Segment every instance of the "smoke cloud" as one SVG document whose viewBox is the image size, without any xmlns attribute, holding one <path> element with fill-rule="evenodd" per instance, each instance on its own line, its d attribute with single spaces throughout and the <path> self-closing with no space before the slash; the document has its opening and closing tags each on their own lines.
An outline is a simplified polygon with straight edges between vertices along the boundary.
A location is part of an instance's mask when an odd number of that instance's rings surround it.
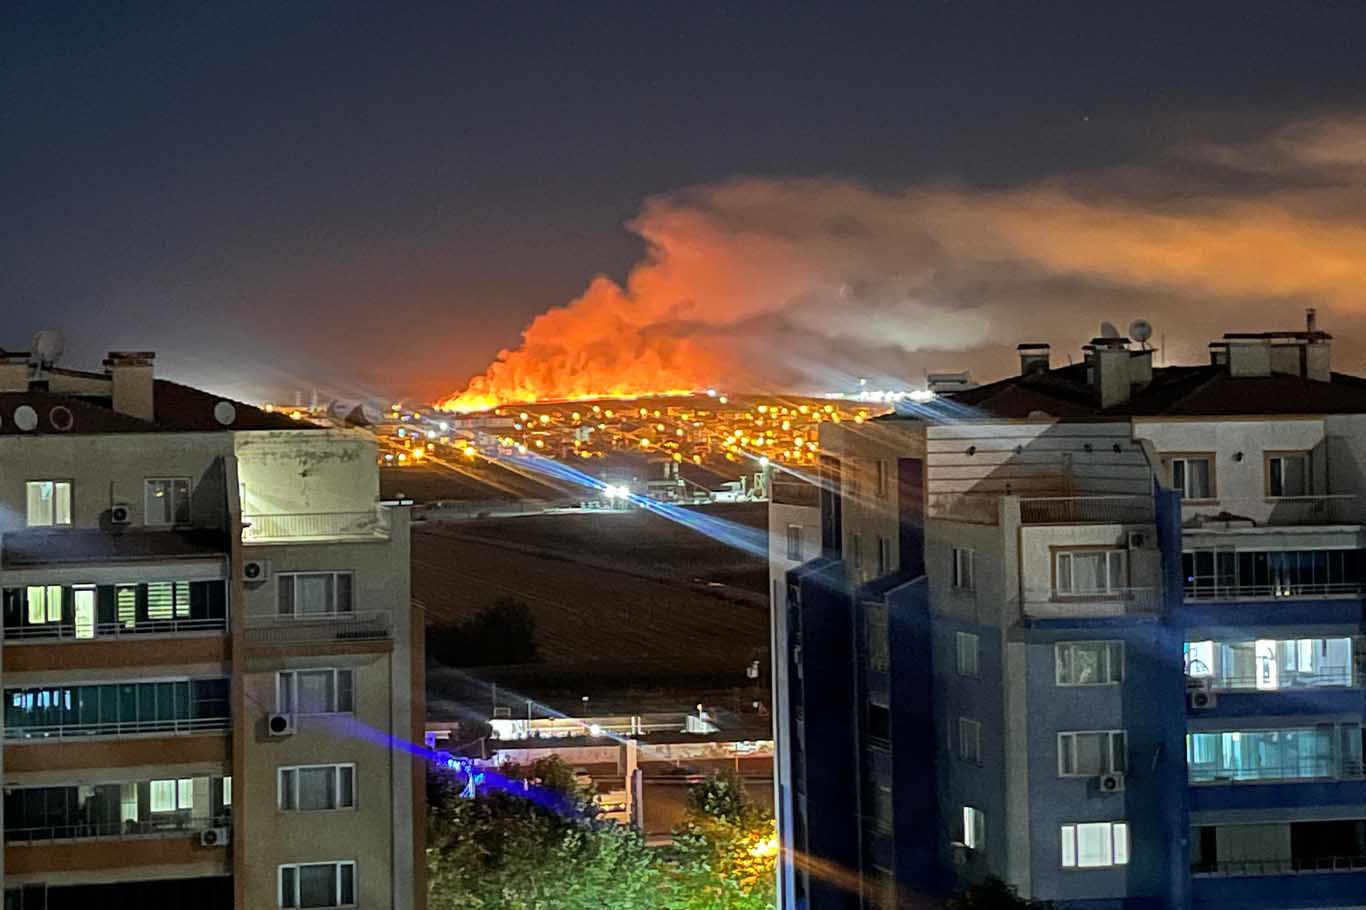
<svg viewBox="0 0 1366 910">
<path fill-rule="evenodd" d="M 506 402 L 700 389 L 824 391 L 850 387 L 861 376 L 882 382 L 915 383 L 924 369 L 970 368 L 989 379 L 1013 367 L 1005 352 L 1019 341 L 1050 341 L 1060 351 L 1077 350 L 1106 318 L 1122 327 L 1139 315 L 1153 322 L 1171 360 L 1199 359 L 1206 342 L 1225 331 L 1297 327 L 1305 305 L 1321 309 L 1320 325 L 1339 334 L 1337 361 L 1350 367 L 1366 349 L 1361 299 L 1366 285 L 1366 120 L 1335 118 L 1296 123 L 1244 145 L 1177 149 L 1158 162 L 993 192 L 938 186 L 890 193 L 845 180 L 737 179 L 652 198 L 628 227 L 645 241 L 646 254 L 622 283 L 595 277 L 581 297 L 534 319 L 516 350 L 508 350 L 445 405 L 468 410 Z"/>
</svg>

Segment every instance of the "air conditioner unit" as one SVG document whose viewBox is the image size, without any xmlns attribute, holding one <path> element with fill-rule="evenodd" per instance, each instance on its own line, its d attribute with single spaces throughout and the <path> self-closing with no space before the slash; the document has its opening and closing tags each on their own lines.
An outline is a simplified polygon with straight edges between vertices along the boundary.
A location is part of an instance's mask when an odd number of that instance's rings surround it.
<svg viewBox="0 0 1366 910">
<path fill-rule="evenodd" d="M 295 730 L 295 722 L 292 715 L 280 713 L 270 714 L 267 723 L 267 729 L 270 736 L 282 737 L 291 735 Z"/>
<path fill-rule="evenodd" d="M 116 503 L 111 507 L 110 514 L 110 524 L 118 526 L 125 526 L 132 523 L 132 511 L 131 506 L 125 503 Z"/>
<path fill-rule="evenodd" d="M 1188 702 L 1191 709 L 1196 710 L 1200 710 L 1209 709 L 1217 706 L 1217 695 L 1207 689 L 1189 691 L 1188 696 Z"/>
<path fill-rule="evenodd" d="M 246 582 L 263 582 L 269 578 L 271 565 L 268 560 L 245 560 L 242 566 L 242 579 Z"/>
<path fill-rule="evenodd" d="M 1148 534 L 1141 531 L 1132 531 L 1127 533 L 1127 544 L 1129 549 L 1141 549 L 1148 546 Z"/>
<path fill-rule="evenodd" d="M 207 829 L 200 832 L 199 838 L 201 846 L 208 847 L 226 847 L 230 842 L 230 829 L 225 827 Z"/>
<path fill-rule="evenodd" d="M 1125 789 L 1125 775 L 1121 772 L 1112 772 L 1103 774 L 1096 779 L 1097 787 L 1101 793 L 1111 793 L 1120 792 Z"/>
<path fill-rule="evenodd" d="M 1209 677 L 1205 676 L 1188 676 L 1185 681 L 1185 684 L 1187 692 L 1202 691 L 1208 691 L 1211 686 L 1211 681 Z"/>
</svg>

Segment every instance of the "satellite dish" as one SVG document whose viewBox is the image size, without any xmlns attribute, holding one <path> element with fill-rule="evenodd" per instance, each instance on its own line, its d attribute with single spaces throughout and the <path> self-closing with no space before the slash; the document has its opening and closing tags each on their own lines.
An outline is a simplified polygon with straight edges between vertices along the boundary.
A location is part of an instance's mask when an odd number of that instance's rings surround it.
<svg viewBox="0 0 1366 910">
<path fill-rule="evenodd" d="M 1122 337 L 1116 327 L 1111 323 L 1107 321 L 1102 321 L 1100 325 L 1100 337 L 1108 339 L 1117 339 Z"/>
<path fill-rule="evenodd" d="M 34 335 L 31 346 L 31 358 L 38 363 L 45 365 L 51 365 L 59 359 L 64 351 L 65 341 L 61 332 L 54 330 L 41 330 Z"/>
<path fill-rule="evenodd" d="M 220 425 L 229 426 L 233 423 L 236 417 L 236 410 L 234 405 L 228 401 L 224 400 L 216 403 L 213 409 L 213 414 L 214 418 Z"/>
<path fill-rule="evenodd" d="M 1152 337 L 1152 326 L 1147 320 L 1139 318 L 1132 321 L 1129 327 L 1129 337 L 1140 343 L 1145 343 Z"/>
<path fill-rule="evenodd" d="M 21 405 L 14 411 L 14 422 L 18 429 L 27 432 L 35 430 L 38 424 L 38 415 L 34 408 L 28 405 Z"/>
</svg>

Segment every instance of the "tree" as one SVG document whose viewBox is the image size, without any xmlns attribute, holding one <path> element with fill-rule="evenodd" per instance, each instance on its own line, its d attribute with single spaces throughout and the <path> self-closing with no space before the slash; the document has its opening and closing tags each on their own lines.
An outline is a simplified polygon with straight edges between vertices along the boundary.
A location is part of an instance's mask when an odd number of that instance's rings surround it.
<svg viewBox="0 0 1366 910">
<path fill-rule="evenodd" d="M 750 798 L 742 778 L 733 771 L 725 771 L 691 788 L 685 821 L 674 830 L 673 874 L 677 897 L 675 906 L 696 910 L 767 910 L 776 904 L 776 863 L 778 848 L 774 823 L 770 814 Z"/>
<path fill-rule="evenodd" d="M 991 876 L 979 883 L 960 890 L 948 903 L 949 910 L 1027 910 L 1043 907 L 1041 903 L 1020 897 L 1014 887 L 997 877 Z"/>
<path fill-rule="evenodd" d="M 457 796 L 463 782 L 444 772 L 437 772 L 430 788 L 428 839 L 428 906 L 434 910 L 597 910 L 603 906 L 628 910 L 659 910 L 664 881 L 660 864 L 634 830 L 596 819 L 590 796 L 567 765 L 554 756 L 523 767 L 505 767 L 501 780 L 470 800 Z"/>
<path fill-rule="evenodd" d="M 430 627 L 427 631 L 427 649 L 429 657 L 438 664 L 453 667 L 476 667 L 526 664 L 538 661 L 535 637 L 535 621 L 530 607 L 519 599 L 503 597 L 471 618 L 455 627 Z"/>
</svg>

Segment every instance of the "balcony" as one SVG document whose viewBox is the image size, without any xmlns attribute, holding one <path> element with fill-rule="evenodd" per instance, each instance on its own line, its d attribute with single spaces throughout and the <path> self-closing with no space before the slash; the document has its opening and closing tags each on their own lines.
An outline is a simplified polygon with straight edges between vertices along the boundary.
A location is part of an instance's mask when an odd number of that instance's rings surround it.
<svg viewBox="0 0 1366 910">
<path fill-rule="evenodd" d="M 1020 503 L 1021 523 L 1028 524 L 1152 524 L 1155 519 L 1153 497 L 1136 495 L 1099 495 L 1093 496 L 1021 498 Z"/>
<path fill-rule="evenodd" d="M 3 735 L 4 740 L 22 742 L 79 739 L 94 737 L 112 737 L 186 735 L 227 730 L 231 724 L 230 716 L 216 717 L 180 718 L 127 721 L 114 720 L 80 723 L 41 725 L 17 725 L 7 722 Z"/>
<path fill-rule="evenodd" d="M 1189 530 L 1238 530 L 1260 527 L 1292 527 L 1361 524 L 1362 520 L 1361 508 L 1354 494 L 1335 495 L 1316 495 L 1243 499 L 1222 498 L 1206 502 L 1182 502 L 1183 527 Z"/>
<path fill-rule="evenodd" d="M 1154 587 L 1125 587 L 1103 592 L 1079 595 L 1059 595 L 1050 590 L 1026 591 L 1021 605 L 1024 614 L 1029 617 L 1051 619 L 1081 617 L 1143 615 L 1158 615 L 1164 609 L 1161 589 Z"/>
<path fill-rule="evenodd" d="M 230 826 L 227 813 L 216 818 L 169 815 L 165 818 L 122 821 L 115 820 L 82 822 L 68 825 L 6 829 L 4 833 L 5 843 L 11 845 L 28 845 L 40 843 L 138 838 L 173 837 L 193 834 L 210 829 Z"/>
<path fill-rule="evenodd" d="M 265 645 L 369 641 L 385 641 L 391 638 L 391 615 L 387 610 L 361 613 L 343 613 L 297 616 L 248 617 L 245 639 L 248 643 Z"/>
<path fill-rule="evenodd" d="M 1366 871 L 1366 856 L 1328 856 L 1286 859 L 1224 861 L 1192 865 L 1192 875 L 1202 877 L 1294 875 Z"/>
<path fill-rule="evenodd" d="M 256 543 L 388 539 L 390 535 L 390 524 L 385 510 L 378 508 L 366 511 L 354 512 L 242 514 L 242 542 L 250 544 Z"/>
<path fill-rule="evenodd" d="M 141 638 L 150 635 L 176 635 L 224 633 L 227 629 L 226 617 L 211 618 L 154 620 L 143 620 L 135 625 L 121 622 L 78 624 L 55 623 L 4 627 L 3 637 L 6 642 L 50 642 L 54 640 L 82 641 Z"/>
<path fill-rule="evenodd" d="M 999 512 L 1001 496 L 986 494 L 958 493 L 929 494 L 927 501 L 927 514 L 930 518 L 986 525 L 997 525 L 999 521 Z"/>
</svg>

